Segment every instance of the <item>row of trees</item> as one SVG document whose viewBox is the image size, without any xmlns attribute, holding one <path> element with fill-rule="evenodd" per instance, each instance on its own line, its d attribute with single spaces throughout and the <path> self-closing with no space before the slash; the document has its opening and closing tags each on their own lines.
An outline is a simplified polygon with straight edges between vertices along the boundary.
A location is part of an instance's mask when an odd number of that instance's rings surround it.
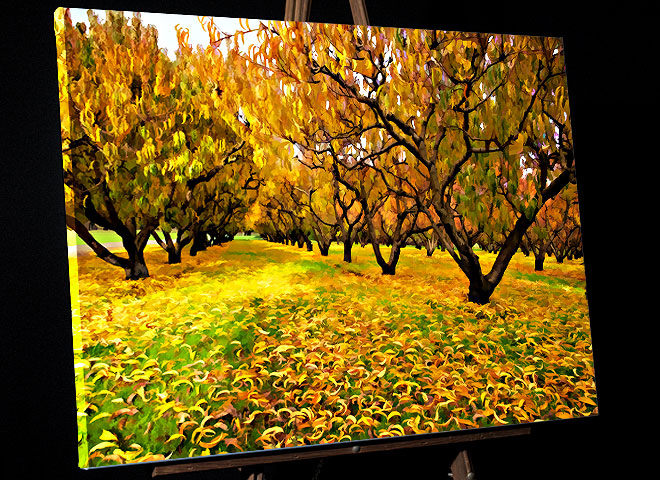
<svg viewBox="0 0 660 480">
<path fill-rule="evenodd" d="M 211 94 L 182 55 L 172 62 L 157 46 L 157 29 L 141 24 L 139 15 L 128 21 L 121 12 L 109 12 L 104 23 L 90 12 L 88 30 L 83 23 L 73 27 L 68 11 L 60 10 L 56 20 L 65 190 L 67 194 L 67 226 L 72 229 L 104 260 L 125 270 L 127 279 L 143 278 L 149 275 L 143 252 L 149 238 L 153 236 L 166 251 L 170 262 L 180 261 L 182 248 L 191 243 L 194 252 L 204 247 L 208 234 L 218 237 L 237 231 L 258 182 L 251 149 L 235 132 L 235 126 L 212 108 Z M 84 225 L 87 220 L 120 236 L 128 258 L 114 254 L 96 241 Z"/>
<path fill-rule="evenodd" d="M 394 274 L 402 246 L 413 236 L 431 231 L 469 280 L 468 299 L 481 304 L 487 302 L 523 241 L 535 246 L 542 241 L 553 214 L 550 202 L 565 190 L 575 197 L 575 171 L 561 40 L 550 38 L 311 24 L 270 22 L 254 29 L 260 42 L 244 55 L 236 44 L 227 56 L 219 53 L 222 36 L 209 21 L 207 28 L 217 61 L 211 75 L 231 91 L 231 110 L 242 109 L 255 129 L 296 145 L 296 160 L 268 170 L 272 183 L 286 187 L 259 192 L 267 197 L 258 203 L 264 230 L 275 227 L 272 210 L 292 213 L 294 205 L 325 245 L 333 227 L 345 250 L 344 259 L 350 262 L 350 247 L 365 230 L 383 274 Z M 490 248 L 498 251 L 491 270 L 484 272 L 473 246 L 486 236 Z M 392 245 L 388 258 L 380 250 L 383 242 Z M 538 218 L 538 228 L 529 230 Z"/>
<path fill-rule="evenodd" d="M 343 218 L 340 202 L 337 207 L 330 206 L 327 217 L 323 219 L 313 201 L 316 191 L 312 189 L 306 191 L 282 182 L 283 189 L 275 196 L 262 201 L 260 206 L 266 217 L 256 223 L 256 230 L 268 241 L 305 247 L 310 251 L 314 250 L 311 242 L 315 241 L 322 257 L 328 255 L 330 245 L 334 242 L 342 243 L 344 250 L 344 261 L 350 263 L 352 259 L 350 237 L 342 233 L 340 228 Z M 574 188 L 567 188 L 561 194 L 544 204 L 531 226 L 525 233 L 519 247 L 525 256 L 533 255 L 535 259 L 535 270 L 542 272 L 546 256 L 554 256 L 558 263 L 563 263 L 564 259 L 582 258 L 582 244 L 578 206 Z M 445 247 L 431 226 L 422 218 L 404 241 L 405 245 L 425 250 L 429 258 L 438 247 L 444 251 Z M 482 232 L 474 240 L 473 246 L 491 253 L 498 252 L 507 236 L 499 231 L 489 234 Z M 371 235 L 364 222 L 356 221 L 354 240 L 363 247 L 371 242 Z M 376 244 L 390 247 L 394 245 L 392 232 L 378 229 Z M 382 208 L 376 215 L 395 215 L 392 211 Z M 395 264 L 390 272 L 386 264 L 382 274 L 395 273 Z M 396 221 L 391 218 L 390 225 Z M 349 241 L 342 240 L 349 237 Z"/>
<path fill-rule="evenodd" d="M 296 242 L 311 249 L 314 240 L 323 256 L 333 241 L 343 243 L 345 261 L 350 262 L 354 243 L 370 244 L 383 274 L 395 274 L 402 247 L 408 244 L 424 245 L 430 254 L 438 246 L 448 251 L 469 282 L 469 300 L 485 304 L 498 284 L 517 249 L 534 253 L 539 268 L 546 253 L 561 258 L 580 255 L 579 218 L 576 201 L 575 174 L 561 41 L 557 39 L 335 25 L 270 22 L 229 34 L 218 31 L 211 19 L 202 20 L 210 39 L 207 49 L 191 49 L 185 30 L 179 29 L 179 49 L 173 62 L 157 46 L 155 29 L 111 12 L 103 24 L 90 13 L 90 29 L 73 25 L 64 10 L 58 22 L 65 182 L 72 206 L 66 221 L 104 260 L 124 268 L 128 279 L 149 275 L 141 252 L 152 235 L 176 262 L 183 247 L 196 239 L 202 244 L 208 232 L 226 236 L 248 228 L 271 240 Z M 85 219 L 119 233 L 129 259 L 110 254 L 83 228 Z M 473 246 L 497 252 L 495 264 L 485 273 Z M 247 49 L 240 40 L 252 34 L 259 40 Z M 380 246 L 389 245 L 388 256 Z"/>
</svg>

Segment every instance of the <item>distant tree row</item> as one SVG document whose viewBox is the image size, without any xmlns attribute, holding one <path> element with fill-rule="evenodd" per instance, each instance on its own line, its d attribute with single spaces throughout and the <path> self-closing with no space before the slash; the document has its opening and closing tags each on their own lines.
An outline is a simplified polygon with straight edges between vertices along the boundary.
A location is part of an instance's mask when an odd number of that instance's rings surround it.
<svg viewBox="0 0 660 480">
<path fill-rule="evenodd" d="M 292 197 L 295 208 L 274 197 L 262 205 L 266 217 L 261 219 L 255 226 L 257 232 L 268 241 L 305 247 L 309 251 L 313 250 L 312 242 L 316 242 L 318 249 L 322 256 L 327 256 L 330 245 L 334 242 L 344 244 L 344 261 L 351 263 L 351 244 L 340 241 L 338 215 L 331 221 L 322 220 L 311 204 L 300 201 L 300 197 L 293 193 Z M 519 247 L 525 256 L 533 255 L 535 259 L 535 270 L 542 272 L 546 256 L 554 256 L 558 263 L 563 263 L 564 259 L 577 259 L 583 256 L 579 215 L 576 195 L 568 188 L 559 195 L 545 204 L 537 215 L 533 224 L 525 233 Z M 427 223 L 426 227 L 420 222 L 417 229 L 412 230 L 403 244 L 425 250 L 427 256 L 431 257 L 437 248 L 446 250 L 436 233 Z M 481 232 L 473 246 L 491 253 L 498 253 L 506 236 L 501 233 L 486 234 Z M 363 247 L 371 242 L 371 237 L 367 228 L 358 222 L 355 239 Z M 394 246 L 393 235 L 386 231 L 377 231 L 376 241 L 379 245 Z M 385 211 L 377 213 L 380 215 L 390 213 Z"/>
</svg>

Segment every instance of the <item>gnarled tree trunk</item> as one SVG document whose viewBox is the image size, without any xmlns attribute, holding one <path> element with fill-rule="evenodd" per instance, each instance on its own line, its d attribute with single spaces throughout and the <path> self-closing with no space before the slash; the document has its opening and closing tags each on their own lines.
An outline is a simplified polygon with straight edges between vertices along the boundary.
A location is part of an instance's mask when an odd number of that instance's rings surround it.
<svg viewBox="0 0 660 480">
<path fill-rule="evenodd" d="M 176 264 L 181 263 L 182 253 L 184 247 L 192 241 L 192 237 L 190 234 L 186 235 L 185 232 L 177 231 L 176 243 L 167 232 L 163 232 L 164 241 L 161 239 L 155 231 L 151 234 L 161 248 L 165 250 L 168 256 L 167 264 Z"/>
<path fill-rule="evenodd" d="M 540 251 L 535 253 L 534 258 L 535 256 L 534 270 L 537 271 L 543 271 L 544 262 L 545 258 L 545 252 L 546 251 L 542 250 Z"/>
<path fill-rule="evenodd" d="M 129 258 L 121 257 L 111 252 L 94 238 L 82 222 L 72 216 L 66 215 L 66 222 L 67 226 L 76 232 L 81 239 L 89 246 L 100 259 L 112 265 L 120 267 L 124 270 L 126 279 L 135 280 L 149 277 L 149 272 L 144 259 L 144 249 L 154 227 L 148 227 L 140 231 L 137 235 L 133 235 L 127 230 L 122 232 L 122 242 Z"/>
<path fill-rule="evenodd" d="M 196 231 L 198 232 L 193 232 L 193 242 L 191 246 L 190 253 L 191 256 L 196 256 L 198 252 L 203 251 L 207 249 L 207 237 L 206 232 L 202 232 Z"/>
<path fill-rule="evenodd" d="M 347 263 L 352 263 L 352 242 L 350 239 L 346 239 L 343 243 L 343 261 Z"/>
</svg>

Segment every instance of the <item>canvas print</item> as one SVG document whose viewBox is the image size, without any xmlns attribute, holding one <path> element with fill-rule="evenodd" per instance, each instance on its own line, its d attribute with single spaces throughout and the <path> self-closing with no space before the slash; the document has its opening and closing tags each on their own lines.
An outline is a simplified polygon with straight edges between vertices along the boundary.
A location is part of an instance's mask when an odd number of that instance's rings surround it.
<svg viewBox="0 0 660 480">
<path fill-rule="evenodd" d="M 561 39 L 519 35 L 202 17 L 60 8 L 55 14 L 61 113 L 63 176 L 66 202 L 79 434 L 79 466 L 91 467 L 433 433 L 585 417 L 598 414 L 565 63 Z"/>
</svg>

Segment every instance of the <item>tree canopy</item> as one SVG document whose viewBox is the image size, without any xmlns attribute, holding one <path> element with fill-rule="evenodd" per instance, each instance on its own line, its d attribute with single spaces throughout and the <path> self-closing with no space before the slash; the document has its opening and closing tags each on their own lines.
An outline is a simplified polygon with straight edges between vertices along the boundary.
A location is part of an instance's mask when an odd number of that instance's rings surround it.
<svg viewBox="0 0 660 480">
<path fill-rule="evenodd" d="M 157 46 L 157 29 L 142 24 L 139 14 L 129 20 L 120 12 L 108 12 L 106 20 L 102 23 L 93 12 L 89 12 L 90 29 L 83 24 L 73 26 L 68 11 L 61 11 L 56 21 L 59 44 L 60 94 L 65 187 L 70 205 L 66 223 L 105 260 L 125 269 L 127 278 L 135 279 L 149 276 L 142 253 L 150 236 L 159 228 L 166 234 L 174 228 L 178 231 L 179 241 L 185 241 L 187 232 L 204 228 L 204 222 L 217 226 L 244 193 L 236 177 L 250 175 L 249 156 L 238 154 L 245 143 L 212 107 L 211 94 L 182 54 L 172 61 Z M 113 254 L 93 239 L 86 226 L 87 221 L 116 232 L 121 238 L 129 259 Z M 231 195 L 232 201 L 220 200 L 225 195 Z"/>
<path fill-rule="evenodd" d="M 268 239 L 310 245 L 314 239 L 323 255 L 332 241 L 343 242 L 345 262 L 352 262 L 351 245 L 370 243 L 383 274 L 394 274 L 402 247 L 425 240 L 429 255 L 438 244 L 447 250 L 468 281 L 468 300 L 487 303 L 516 251 L 548 238 L 538 232 L 550 226 L 555 196 L 575 204 L 575 172 L 562 39 L 514 35 L 286 22 L 261 22 L 227 34 L 219 31 L 211 18 L 200 20 L 209 35 L 209 46 L 195 50 L 188 44 L 186 29 L 178 29 L 179 49 L 173 62 L 157 49 L 155 28 L 143 26 L 138 15 L 129 21 L 118 13 L 110 13 L 104 24 L 90 14 L 90 32 L 63 15 L 56 25 L 64 42 L 60 46 L 63 149 L 67 190 L 76 208 L 67 221 L 85 240 L 84 219 L 119 232 L 133 264 L 137 263 L 147 238 L 160 228 L 166 237 L 158 242 L 175 257 L 196 235 L 233 225 L 229 230 L 255 230 Z M 552 251 L 557 252 L 572 239 L 572 252 L 580 251 L 574 232 L 554 233 Z M 495 263 L 485 271 L 474 245 L 498 252 Z M 97 246 L 96 253 L 126 269 L 125 261 Z M 246 47 L 243 41 L 247 34 L 256 35 L 257 42 Z M 127 278 L 146 276 L 130 265 Z M 383 245 L 390 247 L 388 256 L 381 251 Z M 176 243 L 168 234 L 176 229 Z"/>
</svg>

